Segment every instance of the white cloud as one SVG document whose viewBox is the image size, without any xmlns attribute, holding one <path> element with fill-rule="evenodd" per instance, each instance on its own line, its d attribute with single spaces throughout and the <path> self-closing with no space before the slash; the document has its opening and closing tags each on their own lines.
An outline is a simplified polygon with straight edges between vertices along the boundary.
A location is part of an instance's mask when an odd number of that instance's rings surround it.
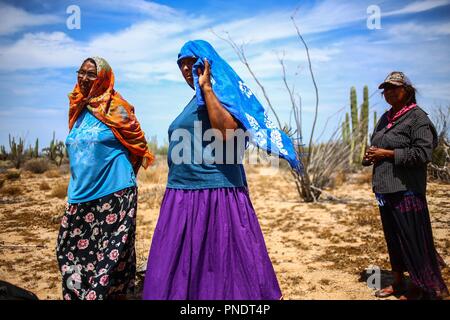
<svg viewBox="0 0 450 320">
<path fill-rule="evenodd" d="M 92 6 L 95 6 L 104 10 L 119 11 L 122 13 L 125 12 L 133 12 L 149 16 L 155 18 L 166 18 L 180 15 L 180 13 L 172 7 L 156 3 L 156 2 L 141 0 L 125 0 L 127 1 L 119 0 L 91 0 L 87 3 Z"/>
<path fill-rule="evenodd" d="M 58 16 L 49 14 L 33 14 L 26 11 L 20 8 L 15 7 L 4 3 L 0 3 L 0 35 L 4 35 L 13 34 L 17 32 L 25 29 L 29 27 L 33 27 L 45 25 L 49 25 L 59 23 L 63 21 L 63 17 Z"/>
<path fill-rule="evenodd" d="M 41 32 L 37 33 L 27 33 L 19 40 L 11 46 L 4 46 L 0 48 L 1 55 L 0 64 L 0 69 L 5 70 L 35 69 L 46 68 L 60 68 L 77 65 L 87 55 L 87 51 L 82 44 L 75 41 L 66 34 L 62 32 L 56 32 L 48 33 Z"/>
<path fill-rule="evenodd" d="M 418 13 L 434 9 L 440 7 L 445 6 L 450 4 L 450 0 L 426 0 L 422 1 L 416 1 L 407 5 L 404 7 L 400 9 L 391 11 L 386 13 L 383 13 L 383 16 L 390 16 L 394 15 L 407 14 Z"/>
<path fill-rule="evenodd" d="M 248 18 L 217 24 L 212 27 L 218 34 L 225 37 L 229 35 L 237 42 L 251 43 L 253 44 L 295 37 L 297 34 L 291 19 L 292 14 L 294 14 L 294 8 L 291 10 L 281 10 L 273 12 L 265 12 Z M 359 2 L 354 2 L 348 3 L 326 0 L 316 5 L 311 8 L 305 5 L 299 7 L 295 15 L 295 20 L 303 35 L 320 33 L 328 31 L 335 30 L 366 19 L 366 4 Z M 208 40 L 215 39 L 215 36 L 211 34 L 209 30 L 202 30 L 194 34 L 194 37 L 201 38 Z"/>
<path fill-rule="evenodd" d="M 394 37 L 393 41 L 394 40 L 402 40 L 406 41 L 413 40 L 419 41 L 436 39 L 437 37 L 446 36 L 450 35 L 450 22 L 445 23 L 433 24 L 422 24 L 419 22 L 411 22 L 407 23 L 397 24 L 387 27 L 388 34 Z"/>
</svg>

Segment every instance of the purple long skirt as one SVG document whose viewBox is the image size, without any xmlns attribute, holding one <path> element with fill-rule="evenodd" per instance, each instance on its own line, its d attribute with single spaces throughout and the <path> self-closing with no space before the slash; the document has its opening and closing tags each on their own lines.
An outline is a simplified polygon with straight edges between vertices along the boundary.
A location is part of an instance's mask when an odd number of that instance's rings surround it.
<svg viewBox="0 0 450 320">
<path fill-rule="evenodd" d="M 142 299 L 153 300 L 279 300 L 282 296 L 278 282 L 264 242 L 264 238 L 246 188 L 217 188 L 213 189 L 189 190 L 166 189 L 150 249 Z"/>
</svg>

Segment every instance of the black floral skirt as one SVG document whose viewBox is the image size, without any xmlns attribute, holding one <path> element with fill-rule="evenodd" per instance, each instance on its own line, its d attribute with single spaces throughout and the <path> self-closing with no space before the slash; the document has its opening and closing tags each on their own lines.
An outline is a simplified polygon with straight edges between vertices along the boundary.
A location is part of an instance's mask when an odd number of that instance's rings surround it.
<svg viewBox="0 0 450 320">
<path fill-rule="evenodd" d="M 73 204 L 67 204 L 66 210 L 62 220 L 56 248 L 57 258 L 62 277 L 62 283 L 63 299 L 68 300 L 78 299 L 85 300 L 97 300 L 112 299 L 127 295 L 133 294 L 136 270 L 135 238 L 137 201 L 137 187 L 130 187 L 98 199 L 83 203 Z"/>
</svg>

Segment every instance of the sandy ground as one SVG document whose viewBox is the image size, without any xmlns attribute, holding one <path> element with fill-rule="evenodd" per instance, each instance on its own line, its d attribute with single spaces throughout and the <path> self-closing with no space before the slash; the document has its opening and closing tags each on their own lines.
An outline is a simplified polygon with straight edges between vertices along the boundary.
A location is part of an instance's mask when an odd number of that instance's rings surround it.
<svg viewBox="0 0 450 320">
<path fill-rule="evenodd" d="M 334 188 L 326 191 L 338 200 L 326 196 L 319 203 L 307 204 L 299 201 L 295 186 L 288 173 L 281 179 L 273 175 L 273 169 L 251 166 L 247 171 L 251 197 L 262 228 L 267 246 L 285 299 L 374 299 L 373 292 L 366 284 L 366 268 L 374 264 L 382 269 L 383 282 L 388 280 L 389 264 L 377 208 L 370 187 L 370 172 L 364 172 L 341 178 Z M 19 179 L 5 181 L 0 193 L 0 280 L 4 280 L 32 291 L 41 299 L 61 299 L 60 274 L 56 263 L 55 246 L 60 220 L 65 207 L 64 191 L 69 178 L 67 167 L 39 174 L 23 171 Z M 137 240 L 138 266 L 141 270 L 146 264 L 152 235 L 158 216 L 160 203 L 164 190 L 167 172 L 164 158 L 149 170 L 139 172 L 139 199 Z M 450 185 L 430 183 L 428 189 L 428 198 L 435 240 L 438 250 L 446 262 L 450 265 Z M 449 267 L 443 270 L 445 281 L 450 284 Z"/>
</svg>

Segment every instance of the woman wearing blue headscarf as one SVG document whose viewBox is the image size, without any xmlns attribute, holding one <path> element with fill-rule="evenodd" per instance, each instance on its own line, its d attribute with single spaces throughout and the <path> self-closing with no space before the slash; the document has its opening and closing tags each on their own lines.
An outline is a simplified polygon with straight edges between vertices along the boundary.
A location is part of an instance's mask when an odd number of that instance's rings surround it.
<svg viewBox="0 0 450 320">
<path fill-rule="evenodd" d="M 209 43 L 199 40 L 186 42 L 178 56 L 178 64 L 183 76 L 190 87 L 196 90 L 196 94 L 169 127 L 168 181 L 149 255 L 143 294 L 143 299 L 162 300 L 168 299 L 187 300 L 281 299 L 282 295 L 247 188 L 245 175 L 239 151 L 245 149 L 245 139 L 240 141 L 240 145 L 229 148 L 227 144 L 232 140 L 236 143 L 235 131 L 241 129 L 249 131 L 253 142 L 265 149 L 286 159 L 294 166 L 298 166 L 298 160 L 291 142 L 287 136 L 272 125 L 262 107 L 248 88 L 232 69 L 217 53 Z M 224 147 L 224 153 L 211 152 L 211 145 L 203 138 L 211 128 L 216 131 L 215 146 Z"/>
</svg>

